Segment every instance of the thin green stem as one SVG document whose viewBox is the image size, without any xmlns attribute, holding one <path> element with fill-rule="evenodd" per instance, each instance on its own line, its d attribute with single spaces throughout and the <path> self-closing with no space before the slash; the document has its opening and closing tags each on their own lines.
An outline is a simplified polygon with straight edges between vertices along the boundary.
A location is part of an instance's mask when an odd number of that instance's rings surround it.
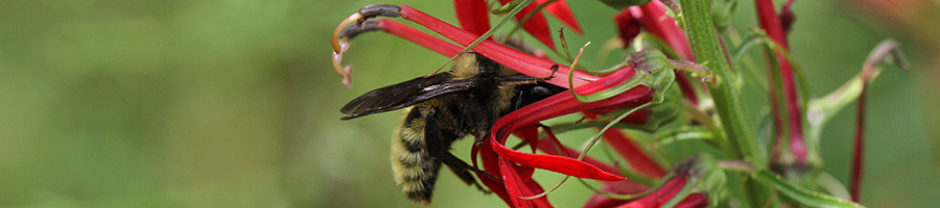
<svg viewBox="0 0 940 208">
<path fill-rule="evenodd" d="M 716 81 L 708 86 L 713 98 L 722 126 L 729 141 L 743 160 L 753 164 L 756 169 L 761 170 L 766 169 L 767 165 L 766 155 L 757 140 L 754 127 L 745 114 L 746 110 L 741 102 L 739 91 L 735 90 L 733 84 L 734 77 L 721 46 L 710 16 L 710 1 L 694 0 L 679 0 L 681 18 L 679 18 L 690 43 L 694 56 L 699 63 L 717 74 Z M 768 202 L 776 206 L 775 200 L 770 197 L 771 190 L 767 187 L 752 181 L 745 181 L 744 185 L 750 194 L 743 196 L 739 195 L 735 197 L 739 200 L 747 200 L 740 204 L 746 207 L 758 207 Z M 741 176 L 733 176 L 732 180 L 737 180 Z"/>
<path fill-rule="evenodd" d="M 699 62 L 717 75 L 715 83 L 709 85 L 709 89 L 713 96 L 721 121 L 730 141 L 737 147 L 739 155 L 742 155 L 744 160 L 760 168 L 766 167 L 766 157 L 757 141 L 754 128 L 745 113 L 743 105 L 740 101 L 739 91 L 734 90 L 731 82 L 733 73 L 727 63 L 721 48 L 709 15 L 709 6 L 706 1 L 696 0 L 680 0 L 682 18 L 680 19 L 691 44 L 693 52 Z"/>
</svg>

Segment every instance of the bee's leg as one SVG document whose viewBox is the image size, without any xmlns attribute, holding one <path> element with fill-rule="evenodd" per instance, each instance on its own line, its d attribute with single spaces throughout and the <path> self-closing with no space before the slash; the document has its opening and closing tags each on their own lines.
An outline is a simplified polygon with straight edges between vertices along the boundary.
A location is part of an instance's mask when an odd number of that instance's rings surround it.
<svg viewBox="0 0 940 208">
<path fill-rule="evenodd" d="M 552 67 L 553 73 L 547 77 L 540 78 L 532 77 L 524 75 L 515 75 L 503 76 L 498 78 L 500 85 L 508 85 L 513 86 L 531 84 L 537 84 L 553 78 L 555 73 L 558 69 L 559 65 L 553 65 Z"/>
<path fill-rule="evenodd" d="M 472 167 L 468 164 L 458 158 L 448 151 L 450 144 L 459 137 L 442 128 L 441 122 L 446 122 L 447 119 L 441 119 L 441 117 L 446 116 L 440 112 L 436 114 L 428 116 L 425 121 L 425 132 L 427 149 L 429 153 L 429 155 L 448 166 L 462 181 L 469 185 L 474 185 L 480 190 L 486 193 L 490 193 L 479 184 L 468 170 L 472 170 L 494 178 L 498 180 L 499 179 L 485 172 Z"/>
<path fill-rule="evenodd" d="M 475 186 L 481 191 L 485 193 L 490 193 L 490 191 L 485 189 L 473 176 L 469 171 L 474 171 L 495 179 L 498 180 L 502 180 L 481 170 L 474 168 L 465 162 L 461 160 L 449 152 L 444 152 L 439 159 L 466 184 Z"/>
</svg>

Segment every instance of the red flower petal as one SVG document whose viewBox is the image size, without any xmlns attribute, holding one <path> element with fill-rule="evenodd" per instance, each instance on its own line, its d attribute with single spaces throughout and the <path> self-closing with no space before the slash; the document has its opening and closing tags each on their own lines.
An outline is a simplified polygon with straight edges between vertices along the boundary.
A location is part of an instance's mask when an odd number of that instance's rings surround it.
<svg viewBox="0 0 940 208">
<path fill-rule="evenodd" d="M 481 35 L 485 33 L 490 29 L 490 25 L 487 5 L 485 0 L 454 0 L 454 4 L 458 21 L 463 29 L 477 35 Z"/>
<path fill-rule="evenodd" d="M 582 30 L 574 16 L 565 0 L 556 0 L 556 1 L 546 6 L 545 9 L 548 13 L 554 16 L 566 25 L 570 27 L 578 33 L 582 33 Z M 539 5 L 544 4 L 550 0 L 535 0 Z"/>
<path fill-rule="evenodd" d="M 688 196 L 675 206 L 675 208 L 694 208 L 707 207 L 708 205 L 708 199 L 705 193 L 693 193 Z"/>
<path fill-rule="evenodd" d="M 483 141 L 478 147 L 480 157 L 483 162 L 483 166 L 485 171 L 493 176 L 501 177 L 501 173 L 497 156 L 493 151 L 489 143 Z M 504 183 L 496 180 L 487 175 L 476 173 L 477 177 L 485 185 L 494 193 L 502 199 L 506 203 L 511 205 L 512 203 Z M 472 160 L 474 160 L 474 167 L 476 167 L 476 154 L 472 154 Z"/>
<path fill-rule="evenodd" d="M 676 20 L 666 14 L 665 6 L 660 1 L 651 1 L 650 3 L 637 7 L 628 8 L 634 13 L 634 17 L 639 18 L 645 29 L 667 42 L 671 46 L 685 59 L 694 61 L 694 57 L 688 42 L 682 30 L 676 25 Z"/>
<path fill-rule="evenodd" d="M 451 57 L 456 56 L 462 49 L 462 48 L 449 42 L 439 39 L 428 34 L 394 21 L 389 21 L 384 19 L 379 21 L 379 26 L 386 32 L 401 37 L 446 56 Z"/>
<path fill-rule="evenodd" d="M 596 167 L 581 161 L 559 156 L 530 154 L 516 151 L 507 148 L 501 144 L 509 133 L 542 120 L 579 111 L 629 105 L 634 101 L 651 93 L 650 88 L 643 86 L 639 86 L 611 98 L 591 103 L 582 103 L 578 101 L 570 94 L 564 93 L 553 96 L 522 108 L 507 115 L 497 121 L 489 139 L 491 144 L 498 154 L 524 166 L 529 166 L 553 171 L 577 177 L 588 178 L 600 180 L 623 180 L 624 178 L 601 170 Z M 629 79 L 635 72 L 631 67 L 613 73 L 595 82 L 589 83 L 574 90 L 582 94 L 591 93 L 612 87 Z"/>
<path fill-rule="evenodd" d="M 617 129 L 611 129 L 603 133 L 603 137 L 608 144 L 618 153 L 627 160 L 630 166 L 639 173 L 650 177 L 659 178 L 663 177 L 666 173 L 664 169 L 650 157 L 637 145 L 621 131 Z"/>
<path fill-rule="evenodd" d="M 618 206 L 618 208 L 641 208 L 660 207 L 666 202 L 677 194 L 683 187 L 687 183 L 687 178 L 683 175 L 679 175 L 672 178 L 664 185 L 657 190 L 652 193 L 641 198 L 630 202 L 621 206 Z"/>
<path fill-rule="evenodd" d="M 532 152 L 535 152 L 536 147 L 540 146 L 539 145 L 538 131 L 538 127 L 537 127 L 533 125 L 532 126 L 524 127 L 516 132 L 517 136 L 518 136 L 528 143 L 528 146 L 530 146 Z"/>
<path fill-rule="evenodd" d="M 780 54 L 775 54 L 779 65 L 785 103 L 787 108 L 787 113 L 790 137 L 790 143 L 792 154 L 795 156 L 798 163 L 805 163 L 807 154 L 803 136 L 802 123 L 802 116 L 800 103 L 800 99 L 795 82 L 793 68 L 787 59 Z M 765 30 L 767 34 L 775 43 L 788 50 L 789 48 L 784 27 L 781 23 L 777 15 L 772 1 L 768 0 L 755 0 L 755 6 L 757 10 L 757 14 L 761 28 Z M 767 84 L 774 85 L 773 81 Z M 772 97 L 775 97 L 772 90 Z M 770 102 L 777 102 L 775 99 Z"/>
<path fill-rule="evenodd" d="M 474 47 L 475 51 L 495 61 L 500 64 L 526 75 L 534 77 L 545 77 L 552 74 L 552 67 L 558 63 L 543 59 L 534 56 L 508 47 L 492 41 L 486 40 Z M 402 4 L 400 7 L 400 13 L 404 19 L 417 23 L 462 45 L 468 45 L 478 38 L 478 36 L 462 30 L 413 8 Z M 558 86 L 567 87 L 567 74 L 570 69 L 569 67 L 561 65 L 553 76 L 556 78 L 546 81 L 547 82 Z M 580 86 L 597 79 L 599 77 L 580 71 L 574 71 L 574 86 Z M 381 19 L 378 21 L 392 21 L 387 19 Z"/>
<path fill-rule="evenodd" d="M 796 19 L 795 14 L 791 11 L 791 6 L 794 1 L 795 0 L 787 0 L 787 1 L 782 7 L 780 15 L 778 16 L 779 20 L 780 21 L 785 32 L 788 33 L 791 31 L 793 23 L 797 20 Z"/>
<path fill-rule="evenodd" d="M 580 152 L 565 146 L 561 145 L 557 140 L 552 137 L 548 138 L 549 142 L 545 142 L 539 143 L 538 149 L 548 154 L 554 155 L 565 156 L 571 158 L 575 158 L 581 156 Z M 614 167 L 597 160 L 589 156 L 585 156 L 583 161 L 599 168 L 604 171 L 614 173 L 619 171 Z M 560 149 L 562 152 L 557 151 Z"/>
<path fill-rule="evenodd" d="M 629 202 L 629 200 L 612 199 L 600 194 L 595 194 L 581 207 L 586 208 L 605 208 L 614 207 Z M 626 193 L 620 193 L 608 186 L 604 186 L 599 190 L 607 193 L 622 194 L 628 194 Z"/>
<path fill-rule="evenodd" d="M 548 25 L 547 21 L 544 16 L 540 13 L 536 13 L 526 22 L 522 23 L 525 30 L 534 37 L 541 42 L 546 45 L 553 50 L 555 49 L 554 43 Z M 537 6 L 536 4 L 530 4 L 523 9 L 514 17 L 518 21 L 522 21 L 529 13 L 534 12 Z M 513 0 L 500 0 L 501 4 L 507 4 Z"/>
<path fill-rule="evenodd" d="M 616 22 L 618 29 L 618 34 L 621 41 L 622 41 L 625 48 L 629 46 L 635 38 L 640 32 L 641 28 L 641 24 L 637 18 L 635 18 L 631 10 L 624 10 L 613 18 Z"/>
<path fill-rule="evenodd" d="M 512 166 L 507 160 L 500 158 L 498 162 L 502 175 L 501 175 L 507 191 L 512 207 L 522 208 L 533 207 L 551 207 L 545 196 L 531 200 L 523 199 L 523 197 L 531 196 L 537 194 L 530 189 L 528 185 L 525 185 L 523 180 L 516 172 Z"/>
<path fill-rule="evenodd" d="M 510 149 L 498 144 L 495 139 L 490 138 L 490 141 L 494 148 L 495 152 L 504 158 L 520 164 L 520 165 L 534 167 L 548 170 L 576 177 L 608 181 L 625 180 L 625 178 L 604 171 L 594 166 L 578 160 L 566 157 L 551 155 L 544 155 L 520 152 Z"/>
<path fill-rule="evenodd" d="M 651 112 L 647 109 L 641 109 L 627 116 L 627 117 L 620 121 L 620 123 L 631 124 L 645 124 L 648 120 Z M 593 110 L 581 112 L 587 117 L 590 118 L 596 118 L 603 114 L 606 114 L 614 111 L 618 109 L 600 109 L 598 110 Z M 644 100 L 652 100 L 651 95 L 647 98 L 641 98 Z"/>
<path fill-rule="evenodd" d="M 667 15 L 665 6 L 659 1 L 651 1 L 650 3 L 637 7 L 632 7 L 628 9 L 633 15 L 633 17 L 639 19 L 646 30 L 668 43 L 683 59 L 694 61 L 695 59 L 688 41 L 685 36 L 684 32 L 676 24 L 675 19 Z M 688 100 L 697 106 L 697 97 L 692 87 L 686 74 L 676 70 L 676 79 L 681 90 Z"/>
</svg>

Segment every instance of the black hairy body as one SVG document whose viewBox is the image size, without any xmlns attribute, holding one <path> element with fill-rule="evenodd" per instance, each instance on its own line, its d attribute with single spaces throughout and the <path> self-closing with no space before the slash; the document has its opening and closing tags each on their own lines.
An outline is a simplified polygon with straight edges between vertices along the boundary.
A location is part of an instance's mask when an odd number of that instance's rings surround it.
<svg viewBox="0 0 940 208">
<path fill-rule="evenodd" d="M 482 190 L 470 171 L 476 170 L 449 152 L 450 147 L 453 142 L 468 135 L 473 135 L 481 138 L 488 134 L 494 122 L 502 116 L 514 110 L 562 91 L 562 88 L 544 83 L 545 78 L 529 77 L 504 68 L 486 57 L 473 53 L 469 53 L 457 60 L 451 71 L 427 77 L 422 77 L 371 91 L 353 100 L 340 110 L 345 114 L 344 120 L 375 113 L 405 108 L 405 115 L 402 125 L 392 139 L 391 161 L 395 180 L 409 199 L 424 203 L 429 203 L 441 164 L 445 164 L 462 180 L 468 184 L 474 184 Z"/>
</svg>

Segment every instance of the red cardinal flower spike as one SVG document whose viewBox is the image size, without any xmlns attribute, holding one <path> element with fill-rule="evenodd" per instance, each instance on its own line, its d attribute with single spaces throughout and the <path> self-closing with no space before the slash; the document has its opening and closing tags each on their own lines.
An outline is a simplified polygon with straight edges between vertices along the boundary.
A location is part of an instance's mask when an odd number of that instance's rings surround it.
<svg viewBox="0 0 940 208">
<path fill-rule="evenodd" d="M 790 175 L 797 166 L 779 168 L 777 153 L 767 153 L 759 141 L 779 141 L 788 148 L 795 161 L 802 162 L 819 153 L 808 147 L 818 141 L 818 135 L 810 134 L 804 139 L 802 112 L 821 113 L 824 121 L 836 110 L 866 90 L 853 90 L 851 82 L 813 108 L 807 105 L 796 84 L 801 77 L 794 61 L 788 57 L 786 33 L 792 20 L 791 1 L 787 1 L 781 15 L 777 15 L 770 1 L 756 0 L 760 27 L 767 31 L 767 45 L 773 54 L 768 60 L 781 70 L 768 70 L 772 127 L 778 135 L 766 136 L 757 132 L 747 109 L 739 99 L 749 83 L 731 68 L 742 51 L 759 41 L 723 41 L 727 16 L 708 16 L 735 10 L 735 2 L 722 0 L 630 1 L 599 1 L 621 12 L 607 19 L 615 21 L 619 38 L 626 44 L 638 37 L 648 38 L 629 48 L 621 63 L 604 69 L 588 69 L 581 58 L 585 48 L 572 60 L 553 61 L 551 56 L 533 55 L 528 45 L 491 38 L 475 42 L 491 30 L 490 7 L 513 1 L 453 0 L 458 27 L 411 7 L 403 5 L 372 5 L 364 7 L 340 23 L 333 32 L 333 66 L 348 87 L 351 83 L 352 66 L 342 64 L 344 51 L 350 50 L 350 40 L 369 31 L 379 31 L 402 38 L 448 57 L 458 56 L 468 46 L 473 62 L 456 62 L 452 71 L 425 76 L 375 90 L 352 101 L 342 109 L 346 119 L 404 108 L 409 113 L 392 145 L 397 145 L 393 165 L 399 185 L 408 198 L 428 204 L 440 166 L 449 166 L 462 181 L 483 191 L 493 193 L 511 207 L 553 207 L 551 198 L 557 186 L 546 188 L 537 179 L 539 174 L 551 174 L 574 178 L 595 192 L 582 206 L 590 208 L 611 207 L 714 207 L 720 205 L 788 207 L 814 206 L 831 207 L 861 207 L 854 203 L 828 195 L 839 190 L 818 193 L 817 174 Z M 565 0 L 534 0 L 518 9 L 516 15 L 499 18 L 519 20 L 521 28 L 554 51 L 552 35 L 542 9 L 579 33 L 593 28 L 581 28 Z M 452 141 L 471 135 L 475 138 L 469 158 L 464 159 L 449 152 Z M 574 130 L 592 130 L 593 136 L 579 137 L 565 133 Z M 800 171 L 822 172 L 821 163 L 816 166 L 799 166 Z M 817 132 L 820 124 L 807 121 L 810 132 Z M 858 197 L 858 181 L 853 181 L 853 196 Z M 858 79 L 867 81 L 878 74 L 873 72 Z M 427 33 L 399 22 L 410 21 Z M 861 157 L 856 157 L 856 162 L 860 174 Z M 698 87 L 689 80 L 703 80 Z M 780 93 L 774 89 L 778 80 Z"/>
</svg>

